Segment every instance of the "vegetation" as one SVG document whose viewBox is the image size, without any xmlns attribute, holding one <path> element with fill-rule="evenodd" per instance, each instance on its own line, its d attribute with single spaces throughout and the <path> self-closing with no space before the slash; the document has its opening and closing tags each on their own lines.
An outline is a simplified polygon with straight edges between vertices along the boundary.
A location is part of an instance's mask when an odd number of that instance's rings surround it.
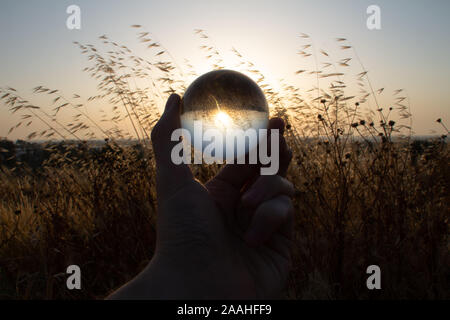
<svg viewBox="0 0 450 320">
<path fill-rule="evenodd" d="M 149 134 L 159 115 L 159 107 L 171 92 L 184 93 L 187 78 L 197 76 L 187 60 L 181 69 L 166 49 L 141 27 L 136 25 L 139 40 L 150 50 L 152 61 L 135 56 L 131 50 L 101 35 L 104 51 L 92 45 L 76 44 L 90 63 L 84 70 L 98 81 L 98 95 L 83 100 L 77 93 L 69 100 L 58 90 L 39 86 L 33 89 L 36 95 L 45 95 L 52 99 L 49 107 L 38 106 L 20 96 L 19 92 L 9 87 L 0 90 L 0 99 L 11 112 L 20 114 L 22 121 L 12 127 L 9 132 L 38 121 L 46 128 L 42 131 L 29 133 L 28 139 L 47 140 L 39 143 L 2 140 L 0 146 L 0 299 L 101 298 L 137 274 L 151 259 L 155 242 L 155 220 L 157 215 L 153 159 Z M 275 90 L 251 62 L 245 60 L 237 50 L 232 50 L 240 61 L 236 69 L 253 76 L 264 91 L 274 115 L 283 117 L 287 124 L 286 137 L 294 155 L 287 177 L 295 184 L 295 237 L 293 247 L 293 266 L 286 294 L 289 299 L 409 298 L 448 299 L 450 290 L 449 222 L 449 151 L 446 141 L 448 130 L 440 118 L 444 135 L 424 141 L 413 139 L 407 95 L 401 97 L 402 89 L 394 91 L 392 107 L 379 104 L 384 89 L 374 90 L 362 63 L 354 50 L 351 57 L 335 61 L 323 50 L 317 51 L 308 35 L 300 34 L 304 44 L 299 54 L 305 59 L 314 59 L 315 71 L 297 70 L 298 76 L 312 76 L 317 84 L 308 91 L 283 83 L 280 90 Z M 212 69 L 224 68 L 224 60 L 203 30 L 195 30 L 203 42 L 201 47 Z M 67 290 L 65 285 L 67 265 L 78 264 L 82 271 L 82 290 Z M 382 290 L 368 291 L 366 285 L 366 268 L 374 263 L 382 269 Z M 343 80 L 353 58 L 361 69 L 355 80 L 360 91 L 354 96 L 344 94 L 350 89 Z M 193 165 L 192 169 L 199 180 L 206 181 L 218 171 L 219 165 Z M 98 101 L 105 101 L 113 108 L 99 120 L 86 110 Z M 337 39 L 341 51 L 349 52 L 354 49 L 345 38 Z M 60 110 L 73 113 L 73 120 L 66 124 L 59 115 Z M 131 126 L 131 132 L 124 131 L 124 122 Z M 319 69 L 318 61 L 326 59 Z M 91 140 L 102 137 L 102 143 Z"/>
</svg>

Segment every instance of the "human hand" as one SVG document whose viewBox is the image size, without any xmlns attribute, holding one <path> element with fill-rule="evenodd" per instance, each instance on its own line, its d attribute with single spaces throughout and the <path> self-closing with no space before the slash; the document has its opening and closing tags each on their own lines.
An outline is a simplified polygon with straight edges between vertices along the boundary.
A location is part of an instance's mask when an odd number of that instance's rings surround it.
<svg viewBox="0 0 450 320">
<path fill-rule="evenodd" d="M 238 299 L 277 298 L 281 296 L 289 271 L 293 210 L 290 198 L 293 192 L 293 185 L 284 178 L 292 156 L 283 136 L 284 124 L 281 119 L 270 119 L 269 129 L 280 129 L 279 139 L 280 165 L 278 175 L 268 176 L 259 176 L 259 164 L 228 164 L 212 179 L 204 185 L 195 180 L 188 166 L 184 164 L 176 165 L 171 161 L 171 150 L 177 142 L 170 139 L 173 131 L 180 127 L 180 96 L 172 95 L 168 100 L 164 113 L 151 133 L 157 169 L 156 173 L 158 209 L 156 252 L 151 262 L 141 274 L 110 297 L 119 299 L 138 298 L 173 299 L 177 298 L 192 299 L 198 298 L 221 299 Z"/>
</svg>

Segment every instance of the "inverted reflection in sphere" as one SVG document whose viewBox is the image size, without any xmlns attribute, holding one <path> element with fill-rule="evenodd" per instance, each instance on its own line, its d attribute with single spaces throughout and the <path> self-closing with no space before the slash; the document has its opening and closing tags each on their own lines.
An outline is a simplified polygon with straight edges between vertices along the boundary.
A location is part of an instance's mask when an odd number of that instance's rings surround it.
<svg viewBox="0 0 450 320">
<path fill-rule="evenodd" d="M 255 130 L 257 134 L 260 129 L 267 129 L 269 112 L 268 105 L 263 92 L 253 80 L 241 73 L 229 70 L 217 70 L 206 73 L 195 80 L 187 89 L 182 99 L 181 125 L 191 133 L 191 144 L 198 149 L 200 145 L 202 150 L 196 150 L 204 152 L 211 140 L 202 139 L 202 144 L 194 144 L 195 134 L 194 126 L 197 126 L 197 138 L 199 133 L 199 123 L 201 123 L 201 138 L 208 129 L 218 129 L 223 135 L 223 159 L 226 159 L 227 144 L 235 143 L 234 150 L 235 158 L 239 158 L 257 146 L 258 141 L 246 138 L 245 143 L 245 148 L 239 148 L 239 142 L 245 136 L 244 132 L 249 129 Z M 237 139 L 226 139 L 227 132 L 239 135 Z"/>
</svg>

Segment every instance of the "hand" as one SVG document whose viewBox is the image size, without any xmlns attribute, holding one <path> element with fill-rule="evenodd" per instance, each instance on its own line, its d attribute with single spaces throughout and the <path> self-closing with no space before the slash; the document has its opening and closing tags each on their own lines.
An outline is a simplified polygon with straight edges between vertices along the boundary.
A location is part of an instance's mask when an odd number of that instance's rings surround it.
<svg viewBox="0 0 450 320">
<path fill-rule="evenodd" d="M 171 151 L 176 142 L 170 140 L 172 132 L 180 126 L 180 97 L 174 94 L 169 98 L 162 116 L 152 131 L 152 138 L 157 170 L 156 174 L 158 210 L 156 252 L 150 263 L 142 273 L 110 297 L 119 299 L 134 298 L 174 299 L 235 299 L 280 298 L 285 286 L 289 270 L 293 210 L 290 198 L 293 192 L 293 185 L 284 178 L 292 156 L 283 137 L 284 125 L 282 119 L 270 119 L 269 129 L 280 129 L 280 166 L 278 175 L 268 176 L 259 176 L 259 164 L 227 164 L 214 178 L 204 185 L 195 180 L 188 166 L 184 164 L 176 165 L 171 162 Z"/>
</svg>

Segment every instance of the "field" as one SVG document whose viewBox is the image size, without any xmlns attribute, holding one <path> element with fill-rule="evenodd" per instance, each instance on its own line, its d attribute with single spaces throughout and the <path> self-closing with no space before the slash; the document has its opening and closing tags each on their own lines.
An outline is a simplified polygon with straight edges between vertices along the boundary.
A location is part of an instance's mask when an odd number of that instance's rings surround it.
<svg viewBox="0 0 450 320">
<path fill-rule="evenodd" d="M 361 61 L 346 39 L 336 39 L 340 50 L 353 53 L 348 58 L 332 61 L 331 54 L 315 48 L 308 35 L 301 34 L 305 44 L 299 54 L 305 59 L 315 58 L 315 71 L 297 70 L 298 76 L 311 75 L 318 83 L 313 89 L 305 91 L 293 85 L 282 84 L 282 90 L 275 90 L 253 64 L 233 49 L 243 71 L 253 76 L 265 93 L 273 115 L 284 118 L 287 125 L 285 135 L 294 156 L 287 176 L 295 185 L 295 237 L 293 249 L 293 267 L 286 292 L 286 299 L 448 299 L 450 290 L 449 217 L 450 190 L 449 149 L 446 141 L 448 130 L 441 119 L 436 120 L 442 127 L 442 135 L 420 141 L 413 136 L 407 95 L 400 89 L 393 91 L 392 104 L 380 105 L 383 88 L 375 90 Z M 1 105 L 21 117 L 22 121 L 12 125 L 11 131 L 38 121 L 46 129 L 32 132 L 27 138 L 46 142 L 0 140 L 0 299 L 101 299 L 138 273 L 151 259 L 155 241 L 155 220 L 157 216 L 153 157 L 149 138 L 151 129 L 159 117 L 159 107 L 171 92 L 184 93 L 188 73 L 196 76 L 188 61 L 180 68 L 169 52 L 140 26 L 133 26 L 138 32 L 138 39 L 147 47 L 153 58 L 148 60 L 135 56 L 130 49 L 101 36 L 103 51 L 95 46 L 75 43 L 90 65 L 83 70 L 98 81 L 98 95 L 83 99 L 78 93 L 67 99 L 59 90 L 37 85 L 34 95 L 48 97 L 52 101 L 43 107 L 24 99 L 16 89 L 5 87 L 0 90 Z M 201 47 L 213 69 L 222 68 L 224 61 L 205 31 L 196 30 L 203 42 Z M 66 267 L 73 263 L 82 268 L 82 290 L 66 290 Z M 366 268 L 374 263 L 382 269 L 382 290 L 368 290 Z M 353 97 L 346 94 L 349 89 L 343 79 L 352 59 L 360 70 L 354 81 L 359 90 Z M 218 171 L 219 165 L 193 165 L 192 169 L 198 179 L 204 183 Z M 94 108 L 96 101 L 107 101 L 112 108 L 97 120 L 85 107 Z M 58 118 L 60 112 L 71 112 L 73 120 L 68 123 Z M 131 127 L 130 133 L 122 129 L 125 121 Z M 317 61 L 323 58 L 327 61 L 319 66 Z"/>
</svg>

